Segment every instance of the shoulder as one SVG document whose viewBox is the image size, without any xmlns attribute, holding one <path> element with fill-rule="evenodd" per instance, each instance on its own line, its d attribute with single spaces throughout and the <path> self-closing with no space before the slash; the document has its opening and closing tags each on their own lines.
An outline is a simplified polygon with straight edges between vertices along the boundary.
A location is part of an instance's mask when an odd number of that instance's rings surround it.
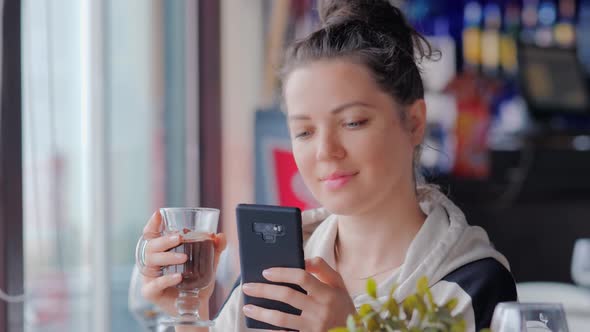
<svg viewBox="0 0 590 332">
<path fill-rule="evenodd" d="M 517 300 L 516 284 L 512 275 L 508 269 L 494 258 L 485 258 L 464 265 L 446 275 L 442 280 L 456 284 L 470 297 L 472 306 L 473 307 L 476 330 L 489 327 L 495 306 L 500 302 L 513 301 Z"/>
</svg>

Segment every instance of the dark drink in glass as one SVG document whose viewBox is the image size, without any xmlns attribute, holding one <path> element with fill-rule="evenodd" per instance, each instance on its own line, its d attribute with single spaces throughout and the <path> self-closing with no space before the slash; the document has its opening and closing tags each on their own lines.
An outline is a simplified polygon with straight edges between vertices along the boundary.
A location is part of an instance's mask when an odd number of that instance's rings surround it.
<svg viewBox="0 0 590 332">
<path fill-rule="evenodd" d="M 170 250 L 176 253 L 183 253 L 187 255 L 187 260 L 184 264 L 168 266 L 165 272 L 166 274 L 175 273 L 181 273 L 183 278 L 181 283 L 176 286 L 180 290 L 191 291 L 197 289 L 201 289 L 206 287 L 213 281 L 214 273 L 214 248 L 213 235 L 208 233 L 198 233 L 190 232 L 182 235 L 183 239 L 182 244 Z"/>
</svg>

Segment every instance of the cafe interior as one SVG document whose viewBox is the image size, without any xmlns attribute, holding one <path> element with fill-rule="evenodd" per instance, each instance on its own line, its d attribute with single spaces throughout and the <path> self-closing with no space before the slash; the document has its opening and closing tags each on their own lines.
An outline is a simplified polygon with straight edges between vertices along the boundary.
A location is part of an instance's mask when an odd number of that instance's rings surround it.
<svg viewBox="0 0 590 332">
<path fill-rule="evenodd" d="M 287 45 L 321 27 L 316 0 L 1 0 L 0 167 L 0 331 L 13 332 L 94 331 L 172 331 L 158 324 L 159 309 L 141 296 L 142 278 L 137 268 L 136 246 L 148 219 L 161 207 L 206 207 L 220 210 L 217 232 L 225 233 L 228 245 L 218 261 L 209 314 L 217 315 L 241 272 L 235 209 L 240 202 L 295 207 L 304 211 L 320 207 L 304 184 L 294 161 L 277 72 Z M 461 208 L 470 224 L 484 228 L 493 246 L 509 260 L 520 303 L 555 304 L 566 327 L 552 331 L 590 332 L 590 0 L 392 0 L 438 52 L 441 58 L 420 62 L 427 110 L 427 129 L 420 161 L 422 175 Z"/>
</svg>

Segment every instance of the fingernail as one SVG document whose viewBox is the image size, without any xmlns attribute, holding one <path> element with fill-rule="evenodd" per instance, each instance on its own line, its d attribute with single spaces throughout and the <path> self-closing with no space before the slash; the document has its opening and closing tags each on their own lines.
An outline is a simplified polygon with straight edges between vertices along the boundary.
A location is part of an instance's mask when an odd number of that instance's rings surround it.
<svg viewBox="0 0 590 332">
<path fill-rule="evenodd" d="M 169 237 L 170 241 L 179 241 L 180 237 L 179 235 L 173 235 Z"/>
<path fill-rule="evenodd" d="M 174 257 L 178 259 L 182 259 L 186 258 L 186 254 L 180 253 L 176 253 L 175 252 Z"/>
<path fill-rule="evenodd" d="M 268 270 L 263 270 L 263 272 L 262 273 L 265 278 L 269 278 L 273 276 L 273 272 L 271 270 L 267 269 Z"/>
<path fill-rule="evenodd" d="M 246 291 L 250 291 L 254 289 L 254 286 L 248 283 L 242 285 L 242 289 Z"/>
<path fill-rule="evenodd" d="M 182 274 L 180 273 L 174 273 L 176 274 L 172 274 L 170 278 L 173 279 L 180 279 L 182 278 Z"/>
<path fill-rule="evenodd" d="M 247 305 L 243 307 L 243 309 L 244 313 L 249 314 L 253 313 L 254 309 L 251 305 Z"/>
</svg>

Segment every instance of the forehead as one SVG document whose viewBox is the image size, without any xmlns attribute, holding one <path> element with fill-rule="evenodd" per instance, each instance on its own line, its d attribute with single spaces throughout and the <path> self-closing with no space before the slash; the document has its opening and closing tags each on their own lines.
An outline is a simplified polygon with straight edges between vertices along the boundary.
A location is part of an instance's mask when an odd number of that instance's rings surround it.
<svg viewBox="0 0 590 332">
<path fill-rule="evenodd" d="M 376 99 L 382 98 L 383 93 L 374 79 L 369 69 L 365 66 L 346 59 L 332 59 L 330 60 L 318 60 L 301 66 L 292 71 L 285 82 L 284 90 L 285 102 L 289 113 L 303 109 L 328 109 L 336 107 L 340 104 L 352 101 L 359 101 L 369 103 L 375 103 Z"/>
</svg>

